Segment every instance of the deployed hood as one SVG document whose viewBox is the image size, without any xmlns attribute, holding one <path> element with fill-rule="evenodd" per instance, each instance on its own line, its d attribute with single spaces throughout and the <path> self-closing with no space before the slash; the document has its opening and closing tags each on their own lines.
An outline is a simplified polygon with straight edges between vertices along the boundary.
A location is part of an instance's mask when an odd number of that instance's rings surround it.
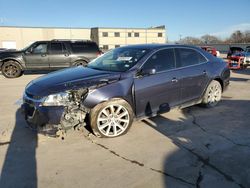
<svg viewBox="0 0 250 188">
<path fill-rule="evenodd" d="M 101 84 L 108 84 L 108 83 L 116 81 L 120 79 L 120 73 L 111 72 L 105 71 L 103 71 L 87 68 L 82 67 L 78 66 L 80 67 L 69 68 L 58 71 L 45 75 L 34 80 L 28 84 L 26 88 L 26 92 L 30 93 L 30 94 L 43 97 L 53 93 L 63 92 L 64 91 L 72 89 L 85 88 Z"/>
</svg>

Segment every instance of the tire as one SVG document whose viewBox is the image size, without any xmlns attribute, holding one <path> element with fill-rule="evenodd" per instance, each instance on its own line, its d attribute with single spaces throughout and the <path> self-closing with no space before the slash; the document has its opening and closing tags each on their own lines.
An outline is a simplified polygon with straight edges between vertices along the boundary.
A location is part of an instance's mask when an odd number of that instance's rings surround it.
<svg viewBox="0 0 250 188">
<path fill-rule="evenodd" d="M 2 67 L 2 74 L 7 78 L 16 78 L 22 75 L 23 72 L 21 67 L 20 64 L 13 60 L 11 60 L 4 62 L 4 63 Z"/>
<path fill-rule="evenodd" d="M 86 61 L 82 60 L 79 60 L 77 61 L 72 65 L 77 66 L 81 66 L 86 67 L 88 63 Z"/>
<path fill-rule="evenodd" d="M 210 108 L 216 106 L 221 99 L 222 92 L 222 88 L 220 83 L 218 81 L 214 80 L 208 85 L 208 86 L 206 90 L 202 100 L 202 104 L 206 107 Z"/>
<path fill-rule="evenodd" d="M 90 124 L 94 134 L 98 137 L 110 138 L 120 136 L 126 134 L 131 126 L 133 121 L 133 112 L 131 106 L 125 101 L 121 99 L 113 99 L 113 100 L 101 103 L 97 105 L 91 110 L 90 115 Z"/>
</svg>

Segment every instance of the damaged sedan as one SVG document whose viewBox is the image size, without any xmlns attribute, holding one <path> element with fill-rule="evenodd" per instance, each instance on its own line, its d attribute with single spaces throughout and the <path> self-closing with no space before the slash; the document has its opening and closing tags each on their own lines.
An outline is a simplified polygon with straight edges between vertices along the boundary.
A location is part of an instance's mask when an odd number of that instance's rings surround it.
<svg viewBox="0 0 250 188">
<path fill-rule="evenodd" d="M 150 45 L 136 45 L 117 48 L 108 52 L 89 63 L 87 67 L 77 67 L 65 69 L 45 75 L 30 82 L 26 87 L 23 98 L 23 103 L 22 107 L 26 120 L 30 126 L 43 132 L 51 132 L 66 131 L 73 128 L 89 125 L 96 136 L 101 137 L 116 137 L 125 134 L 129 129 L 134 119 L 137 119 L 154 116 L 160 113 L 167 112 L 173 108 L 182 108 L 200 103 L 208 107 L 213 107 L 220 101 L 222 92 L 226 89 L 229 84 L 230 71 L 228 69 L 226 63 L 199 48 L 193 46 L 179 45 L 164 45 L 152 44 Z"/>
</svg>

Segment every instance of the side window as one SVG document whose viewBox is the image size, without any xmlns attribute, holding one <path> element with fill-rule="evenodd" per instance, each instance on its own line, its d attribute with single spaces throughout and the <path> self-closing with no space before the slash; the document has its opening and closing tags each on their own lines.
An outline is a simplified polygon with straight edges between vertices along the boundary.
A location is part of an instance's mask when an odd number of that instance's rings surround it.
<svg viewBox="0 0 250 188">
<path fill-rule="evenodd" d="M 178 49 L 177 50 L 178 57 L 177 60 L 177 67 L 183 67 L 187 66 L 194 65 L 206 62 L 207 61 L 205 57 L 200 54 L 200 53 L 195 50 L 186 48 L 180 48 Z"/>
<path fill-rule="evenodd" d="M 47 43 L 39 43 L 35 45 L 32 50 L 32 53 L 36 54 L 45 53 L 47 52 Z"/>
<path fill-rule="evenodd" d="M 71 43 L 71 46 L 73 53 L 77 53 L 90 52 L 97 52 L 98 50 L 98 45 L 97 47 L 96 43 L 86 42 L 75 42 Z"/>
<path fill-rule="evenodd" d="M 57 43 L 59 42 L 56 43 L 55 42 L 51 43 L 50 53 L 51 52 L 53 54 L 59 54 L 63 53 L 63 48 L 62 43 Z"/>
<path fill-rule="evenodd" d="M 146 70 L 152 69 L 156 69 L 156 72 L 159 72 L 172 69 L 175 68 L 175 61 L 174 50 L 172 49 L 163 49 L 165 50 L 161 50 L 152 55 L 143 66 L 143 69 Z"/>
</svg>

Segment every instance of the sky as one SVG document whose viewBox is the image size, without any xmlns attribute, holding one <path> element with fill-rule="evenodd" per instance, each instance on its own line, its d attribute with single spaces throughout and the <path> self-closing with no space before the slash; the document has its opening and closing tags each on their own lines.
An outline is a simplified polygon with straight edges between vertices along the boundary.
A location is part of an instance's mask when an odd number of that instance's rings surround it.
<svg viewBox="0 0 250 188">
<path fill-rule="evenodd" d="M 85 28 L 96 27 L 135 27 L 144 28 L 161 25 L 165 25 L 168 41 L 176 41 L 187 36 L 198 37 L 207 34 L 215 35 L 223 39 L 229 36 L 234 30 L 250 30 L 250 17 L 249 12 L 250 4 L 250 0 L 161 0 L 104 0 L 90 0 L 92 1 L 84 0 L 0 0 L 0 26 L 21 26 L 44 27 L 81 27 Z"/>
</svg>

